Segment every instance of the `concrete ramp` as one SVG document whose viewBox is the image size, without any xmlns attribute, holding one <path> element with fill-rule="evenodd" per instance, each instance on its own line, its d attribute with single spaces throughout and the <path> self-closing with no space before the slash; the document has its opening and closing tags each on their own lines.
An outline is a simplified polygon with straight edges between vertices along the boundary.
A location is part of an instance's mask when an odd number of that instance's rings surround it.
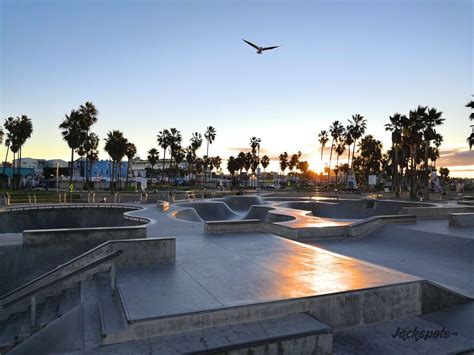
<svg viewBox="0 0 474 355">
<path fill-rule="evenodd" d="M 236 213 L 229 208 L 227 204 L 223 202 L 213 201 L 207 202 L 195 202 L 175 204 L 179 207 L 187 207 L 192 209 L 196 212 L 197 216 L 204 221 L 234 220 L 243 218 L 242 216 Z M 186 213 L 180 213 L 181 217 L 188 218 L 184 220 L 198 221 L 195 215 L 191 212 Z M 174 216 L 180 218 L 179 214 Z"/>
<path fill-rule="evenodd" d="M 254 205 L 262 205 L 267 203 L 259 196 L 254 195 L 244 196 L 229 195 L 217 200 L 217 201 L 221 201 L 227 204 L 233 211 L 240 212 L 246 212 Z"/>
</svg>

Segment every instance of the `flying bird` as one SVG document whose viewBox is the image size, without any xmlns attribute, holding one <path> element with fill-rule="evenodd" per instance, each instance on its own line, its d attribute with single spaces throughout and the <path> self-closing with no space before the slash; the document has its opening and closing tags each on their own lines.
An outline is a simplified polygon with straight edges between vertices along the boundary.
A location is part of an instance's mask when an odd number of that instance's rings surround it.
<svg viewBox="0 0 474 355">
<path fill-rule="evenodd" d="M 262 54 L 263 51 L 265 51 L 273 49 L 280 47 L 278 46 L 264 47 L 260 47 L 251 42 L 244 39 L 242 40 L 257 50 L 256 54 Z"/>
</svg>

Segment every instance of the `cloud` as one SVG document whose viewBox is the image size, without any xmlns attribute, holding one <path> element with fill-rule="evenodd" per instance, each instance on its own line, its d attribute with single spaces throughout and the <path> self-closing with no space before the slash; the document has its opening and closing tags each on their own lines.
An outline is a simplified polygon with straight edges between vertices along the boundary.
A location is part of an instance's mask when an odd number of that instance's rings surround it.
<svg viewBox="0 0 474 355">
<path fill-rule="evenodd" d="M 440 149 L 440 157 L 435 165 L 440 166 L 470 166 L 474 165 L 474 149 L 473 151 L 458 149 L 445 149 L 447 150 Z"/>
</svg>

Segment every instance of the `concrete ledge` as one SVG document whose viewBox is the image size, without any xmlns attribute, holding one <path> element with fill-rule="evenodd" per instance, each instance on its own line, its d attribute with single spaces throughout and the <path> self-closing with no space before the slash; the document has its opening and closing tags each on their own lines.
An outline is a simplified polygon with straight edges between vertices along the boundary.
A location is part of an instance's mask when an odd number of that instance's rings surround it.
<svg viewBox="0 0 474 355">
<path fill-rule="evenodd" d="M 416 215 L 417 218 L 448 218 L 450 213 L 470 213 L 474 212 L 474 207 L 471 207 L 455 205 L 453 206 L 446 206 L 424 207 L 402 207 L 400 214 L 409 214 Z"/>
<path fill-rule="evenodd" d="M 297 314 L 252 322 L 247 322 L 234 325 L 208 328 L 160 337 L 158 342 L 167 346 L 156 350 L 158 352 L 181 352 L 183 341 L 187 343 L 186 353 L 199 354 L 318 354 L 332 354 L 332 333 L 331 328 L 307 314 Z"/>
<path fill-rule="evenodd" d="M 416 215 L 388 215 L 386 216 L 376 216 L 352 223 L 347 228 L 347 236 L 357 236 L 365 233 L 370 232 L 385 224 L 404 223 L 416 223 Z"/>
<path fill-rule="evenodd" d="M 307 313 L 336 330 L 419 315 L 422 309 L 422 280 L 405 283 L 340 293 L 246 305 L 158 318 L 146 319 L 138 321 L 129 321 L 128 327 L 124 332 L 110 334 L 103 338 L 103 344 L 109 344 L 164 335 L 181 332 L 261 320 L 301 313 Z"/>
<path fill-rule="evenodd" d="M 214 221 L 204 222 L 204 232 L 207 234 L 233 233 L 236 232 L 261 232 L 265 231 L 263 225 L 262 221 L 258 219 L 248 219 L 248 220 Z"/>
<path fill-rule="evenodd" d="M 450 213 L 449 216 L 449 226 L 452 227 L 465 228 L 474 227 L 474 212 L 472 213 Z"/>
<path fill-rule="evenodd" d="M 103 243 L 110 240 L 131 239 L 137 239 L 146 238 L 146 225 L 141 226 L 117 227 L 82 228 L 60 229 L 25 230 L 23 233 L 23 244 L 27 246 L 41 246 L 52 245 L 60 243 L 75 243 L 87 241 L 92 242 Z"/>
</svg>

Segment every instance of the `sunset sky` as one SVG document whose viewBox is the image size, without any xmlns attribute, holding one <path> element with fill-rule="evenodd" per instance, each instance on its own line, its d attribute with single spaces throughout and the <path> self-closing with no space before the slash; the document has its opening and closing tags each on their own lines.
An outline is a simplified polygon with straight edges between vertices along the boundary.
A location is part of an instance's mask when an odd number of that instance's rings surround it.
<svg viewBox="0 0 474 355">
<path fill-rule="evenodd" d="M 446 121 L 440 132 L 444 135 L 443 156 L 437 165 L 455 167 L 453 175 L 474 177 L 474 152 L 469 152 L 465 138 L 470 134 L 469 110 L 465 106 L 473 92 L 473 2 L 469 0 L 429 0 L 223 1 L 28 0 L 0 0 L 1 28 L 0 119 L 25 114 L 33 119 L 34 134 L 24 147 L 22 156 L 69 159 L 68 149 L 57 128 L 65 114 L 90 99 L 100 110 L 99 121 L 93 130 L 103 139 L 109 130 L 121 129 L 127 138 L 137 145 L 139 155 L 144 158 L 148 149 L 156 146 L 156 134 L 164 128 L 177 127 L 187 142 L 194 131 L 204 132 L 206 126 L 211 125 L 217 129 L 217 138 L 209 153 L 225 159 L 248 147 L 250 136 L 262 138 L 262 152 L 273 158 L 285 151 L 291 154 L 301 150 L 313 169 L 321 166 L 317 133 L 336 119 L 346 124 L 352 114 L 360 113 L 368 119 L 368 132 L 383 142 L 386 149 L 390 147 L 390 136 L 383 127 L 394 112 L 406 113 L 420 104 L 443 110 Z M 277 49 L 258 56 L 241 38 L 263 45 L 282 45 Z M 100 158 L 108 158 L 102 148 Z M 1 156 L 5 155 L 5 147 L 0 147 Z M 276 159 L 270 168 L 277 169 Z"/>
</svg>

